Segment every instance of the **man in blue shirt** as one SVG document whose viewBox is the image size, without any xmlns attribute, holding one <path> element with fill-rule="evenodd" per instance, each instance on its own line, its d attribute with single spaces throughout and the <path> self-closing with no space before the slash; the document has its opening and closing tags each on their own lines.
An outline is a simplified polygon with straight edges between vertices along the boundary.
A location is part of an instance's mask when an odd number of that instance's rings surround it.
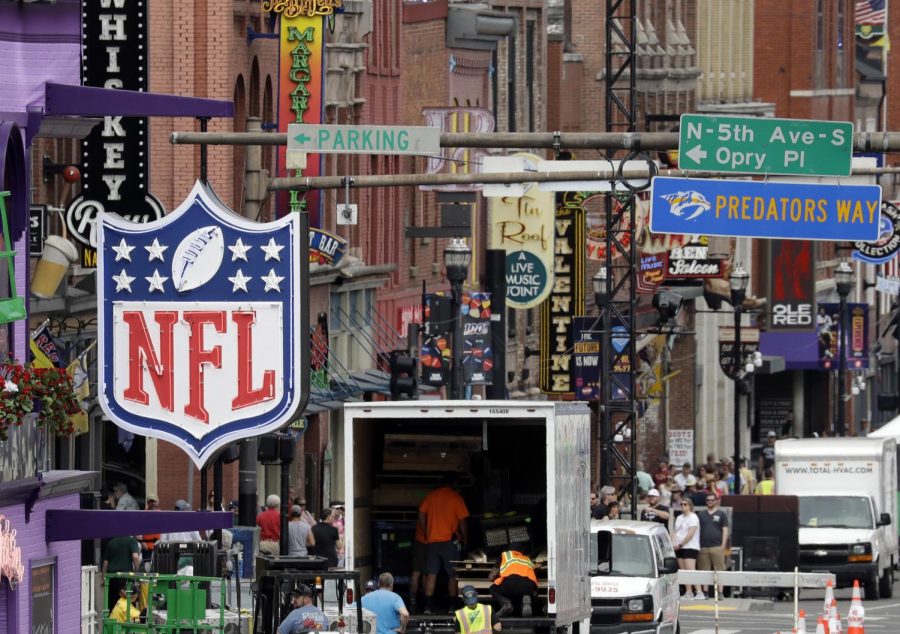
<svg viewBox="0 0 900 634">
<path fill-rule="evenodd" d="M 363 596 L 361 602 L 363 608 L 374 613 L 376 617 L 377 634 L 402 634 L 406 631 L 406 627 L 409 620 L 409 613 L 401 597 L 393 591 L 394 579 L 390 573 L 385 572 L 378 577 L 378 589 Z"/>
<path fill-rule="evenodd" d="M 327 629 L 325 613 L 313 603 L 314 591 L 306 585 L 301 584 L 291 592 L 291 604 L 293 609 L 279 626 L 277 630 L 278 634 L 294 634 Z"/>
</svg>

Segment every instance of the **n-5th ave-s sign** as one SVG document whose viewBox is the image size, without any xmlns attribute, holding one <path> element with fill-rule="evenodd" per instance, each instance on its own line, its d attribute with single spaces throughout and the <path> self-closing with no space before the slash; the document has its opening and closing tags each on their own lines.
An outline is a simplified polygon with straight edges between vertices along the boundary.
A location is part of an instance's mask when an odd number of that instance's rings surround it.
<svg viewBox="0 0 900 634">
<path fill-rule="evenodd" d="M 851 172 L 853 134 L 853 124 L 849 122 L 697 115 L 681 115 L 679 135 L 679 168 L 685 170 L 786 175 L 850 176 Z"/>
<path fill-rule="evenodd" d="M 355 126 L 300 124 L 290 124 L 287 131 L 288 143 L 287 148 L 288 152 L 327 153 L 356 153 L 398 155 L 427 155 L 440 154 L 440 128 L 424 126 Z"/>
</svg>

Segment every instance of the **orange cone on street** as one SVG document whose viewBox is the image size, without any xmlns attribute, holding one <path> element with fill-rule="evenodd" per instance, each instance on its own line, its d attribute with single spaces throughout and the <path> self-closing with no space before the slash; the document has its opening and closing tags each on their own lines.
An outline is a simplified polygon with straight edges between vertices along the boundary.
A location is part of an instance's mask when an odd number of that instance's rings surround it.
<svg viewBox="0 0 900 634">
<path fill-rule="evenodd" d="M 842 634 L 842 628 L 839 614 L 837 608 L 837 600 L 833 598 L 828 621 L 829 634 Z"/>
<path fill-rule="evenodd" d="M 801 609 L 798 614 L 798 618 L 796 630 L 797 634 L 807 634 L 806 623 L 806 618 L 805 611 Z"/>
<path fill-rule="evenodd" d="M 854 580 L 853 592 L 851 602 L 847 617 L 847 626 L 848 624 L 847 634 L 864 634 L 864 625 L 865 611 L 862 604 L 859 584 L 858 580 Z"/>
<path fill-rule="evenodd" d="M 831 580 L 828 580 L 826 586 L 825 596 L 824 603 L 823 612 L 823 616 L 826 620 L 829 615 L 832 602 L 834 599 L 833 584 Z"/>
</svg>

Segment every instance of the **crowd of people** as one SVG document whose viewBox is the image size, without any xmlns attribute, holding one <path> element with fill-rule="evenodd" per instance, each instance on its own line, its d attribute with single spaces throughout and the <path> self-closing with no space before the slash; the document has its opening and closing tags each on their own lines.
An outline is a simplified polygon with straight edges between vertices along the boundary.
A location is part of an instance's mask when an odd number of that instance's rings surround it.
<svg viewBox="0 0 900 634">
<path fill-rule="evenodd" d="M 775 432 L 769 432 L 758 461 L 753 465 L 743 457 L 737 469 L 732 458 L 715 459 L 714 454 L 708 454 L 705 463 L 694 468 L 691 463 L 686 462 L 679 466 L 671 463 L 666 457 L 661 457 L 654 471 L 649 474 L 639 462 L 635 478 L 637 482 L 639 519 L 663 524 L 669 528 L 679 568 L 687 570 L 725 570 L 730 528 L 726 512 L 720 508 L 722 497 L 728 495 L 774 495 Z M 630 495 L 611 486 L 604 486 L 598 490 L 592 489 L 590 498 L 591 518 L 599 520 L 619 519 L 619 504 L 631 505 Z M 708 588 L 688 585 L 682 599 L 706 599 Z"/>
</svg>

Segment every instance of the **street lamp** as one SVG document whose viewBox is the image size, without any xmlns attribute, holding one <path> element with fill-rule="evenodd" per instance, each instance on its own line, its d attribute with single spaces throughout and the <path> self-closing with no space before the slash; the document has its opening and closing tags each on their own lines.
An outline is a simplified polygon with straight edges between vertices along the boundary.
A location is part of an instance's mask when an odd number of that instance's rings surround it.
<svg viewBox="0 0 900 634">
<path fill-rule="evenodd" d="M 451 345 L 451 352 L 450 399 L 461 399 L 463 382 L 462 353 L 463 343 L 462 328 L 461 305 L 462 285 L 468 275 L 468 270 L 472 256 L 472 251 L 462 238 L 452 238 L 444 251 L 444 261 L 447 277 L 451 284 L 451 311 L 453 322 Z"/>
<path fill-rule="evenodd" d="M 742 364 L 741 359 L 741 324 L 742 304 L 745 298 L 750 275 L 741 264 L 737 264 L 731 273 L 729 281 L 732 305 L 734 314 L 734 327 L 735 333 L 732 358 L 734 389 L 734 414 L 733 421 L 734 443 L 734 461 L 735 469 L 739 471 L 741 453 L 740 452 L 740 394 L 739 383 L 741 379 Z"/>
<path fill-rule="evenodd" d="M 600 369 L 600 389 L 598 395 L 598 417 L 600 428 L 601 445 L 600 450 L 600 480 L 603 485 L 610 485 L 612 473 L 610 439 L 612 435 L 611 430 L 611 418 L 601 409 L 609 405 L 605 401 L 612 388 L 607 392 L 608 372 L 611 361 L 611 355 L 606 346 L 601 346 Z M 592 284 L 596 306 L 598 311 L 599 330 L 605 334 L 607 327 L 606 323 L 608 298 L 608 273 L 605 266 L 601 266 L 592 278 Z"/>
<path fill-rule="evenodd" d="M 847 298 L 851 290 L 853 282 L 853 270 L 847 262 L 842 262 L 835 268 L 834 275 L 835 286 L 840 300 L 839 309 L 839 321 L 838 330 L 839 344 L 837 349 L 838 359 L 838 393 L 837 416 L 835 428 L 835 434 L 840 437 L 846 435 L 845 406 L 845 376 L 846 316 Z"/>
</svg>

